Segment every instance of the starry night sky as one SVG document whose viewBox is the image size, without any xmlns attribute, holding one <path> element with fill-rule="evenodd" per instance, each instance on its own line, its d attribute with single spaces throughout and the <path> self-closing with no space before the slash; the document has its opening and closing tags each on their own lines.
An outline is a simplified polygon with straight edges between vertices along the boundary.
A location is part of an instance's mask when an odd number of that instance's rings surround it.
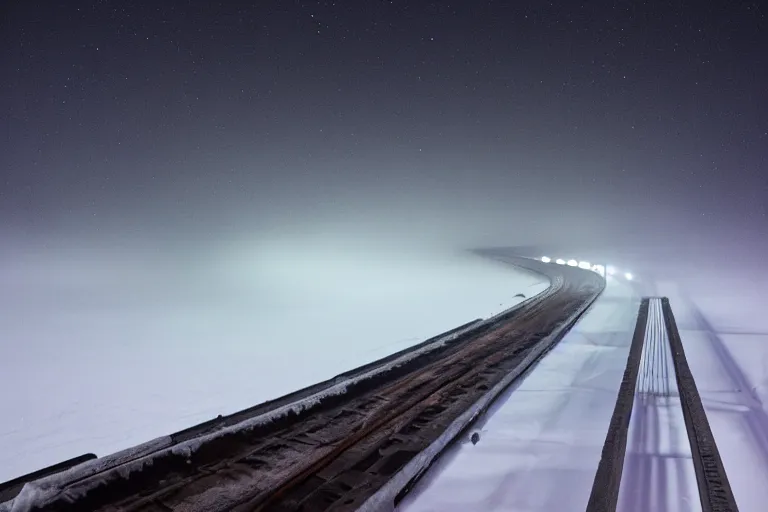
<svg viewBox="0 0 768 512">
<path fill-rule="evenodd" d="M 687 233 L 742 232 L 758 237 L 768 233 L 768 9 L 759 2 L 503 1 L 428 2 L 386 1 L 141 2 L 105 1 L 6 2 L 2 35 L 2 148 L 0 152 L 0 215 L 3 228 L 24 232 L 189 232 L 203 238 L 213 233 L 268 230 L 320 221 L 371 230 L 409 230 L 414 233 L 470 233 L 466 241 L 505 244 L 525 235 L 535 240 L 642 233 L 668 241 Z"/>
</svg>

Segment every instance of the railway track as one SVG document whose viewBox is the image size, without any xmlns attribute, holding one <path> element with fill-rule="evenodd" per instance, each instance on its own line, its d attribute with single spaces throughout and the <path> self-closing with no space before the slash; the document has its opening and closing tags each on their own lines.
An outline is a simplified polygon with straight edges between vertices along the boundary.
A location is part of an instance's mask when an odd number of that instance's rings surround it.
<svg viewBox="0 0 768 512">
<path fill-rule="evenodd" d="M 550 348 L 592 303 L 604 287 L 603 279 L 591 272 L 515 258 L 514 264 L 550 274 L 551 288 L 498 318 L 465 326 L 450 335 L 450 340 L 419 347 L 414 352 L 392 357 L 292 396 L 297 400 L 281 399 L 228 417 L 218 419 L 104 460 L 99 459 L 29 484 L 15 501 L 20 510 L 65 510 L 198 511 L 377 510 L 390 508 L 432 461 L 435 448 L 445 442 L 446 434 L 466 425 L 467 412 L 489 403 L 493 396 Z"/>
<path fill-rule="evenodd" d="M 674 371 L 684 421 L 691 450 L 702 512 L 737 512 L 738 508 L 700 397 L 688 363 L 674 316 L 668 298 L 647 298 L 642 301 L 624 375 L 587 506 L 587 512 L 615 512 L 619 504 L 619 494 L 622 478 L 629 427 L 636 396 L 641 396 L 645 399 L 656 396 L 670 397 L 670 390 L 665 387 L 670 370 Z M 641 510 L 661 509 L 651 506 L 648 501 L 650 489 L 638 488 L 636 494 L 646 505 L 632 503 L 632 509 Z M 667 366 L 667 350 L 671 351 L 672 369 Z M 643 381 L 638 383 L 641 361 L 643 365 Z M 644 485 L 633 481 L 633 486 Z"/>
</svg>

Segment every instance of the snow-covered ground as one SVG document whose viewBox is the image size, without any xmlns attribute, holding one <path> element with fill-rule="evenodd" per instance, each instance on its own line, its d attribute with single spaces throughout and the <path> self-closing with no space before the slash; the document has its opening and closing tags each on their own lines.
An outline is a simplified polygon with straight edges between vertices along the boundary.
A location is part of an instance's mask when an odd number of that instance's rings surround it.
<svg viewBox="0 0 768 512">
<path fill-rule="evenodd" d="M 541 362 L 516 389 L 509 389 L 488 413 L 481 418 L 465 439 L 448 450 L 398 507 L 404 511 L 445 511 L 449 510 L 522 511 L 584 510 L 587 502 L 627 358 L 640 300 L 633 287 L 620 280 L 609 278 L 606 290 L 589 312 Z M 472 432 L 478 432 L 480 437 L 476 446 L 468 441 Z"/>
<path fill-rule="evenodd" d="M 768 287 L 768 271 L 745 250 L 717 253 L 692 248 L 662 257 L 640 248 L 623 252 L 639 279 L 629 287 L 610 279 L 607 291 L 594 308 L 532 374 L 477 425 L 481 440 L 474 446 L 465 440 L 445 455 L 401 504 L 401 510 L 510 510 L 515 511 L 584 510 L 624 365 L 639 300 L 642 295 L 668 296 L 678 323 L 687 356 L 741 512 L 764 511 L 768 496 L 768 395 L 768 317 L 763 296 Z M 655 509 L 671 511 L 700 510 L 699 501 L 678 400 L 673 398 L 647 407 L 648 414 L 633 414 L 620 506 L 624 510 Z M 650 488 L 643 503 L 634 502 L 627 492 L 628 486 Z M 599 336 L 592 335 L 595 347 L 586 347 L 582 335 L 591 322 Z M 586 253 L 585 259 L 599 261 L 598 255 Z M 623 330 L 610 326 L 621 318 Z"/>
<path fill-rule="evenodd" d="M 768 425 L 768 318 L 765 312 L 762 294 L 768 289 L 768 280 L 765 276 L 750 274 L 733 267 L 709 276 L 709 280 L 700 279 L 662 280 L 652 283 L 652 291 L 668 296 L 677 321 L 689 364 L 696 382 L 736 500 L 741 512 L 763 511 L 768 500 Z"/>
<path fill-rule="evenodd" d="M 17 242 L 0 248 L 0 377 L 0 481 L 88 452 L 104 455 L 307 386 L 393 352 L 471 320 L 491 315 L 520 301 L 518 292 L 530 296 L 549 286 L 542 277 L 464 253 L 401 251 L 388 247 L 362 247 L 353 243 L 313 238 L 279 238 L 251 244 L 241 242 L 180 251 L 175 245 L 49 241 L 38 244 Z"/>
<path fill-rule="evenodd" d="M 479 317 L 486 317 L 518 302 L 517 292 L 530 296 L 548 286 L 541 279 L 502 264 L 442 249 L 406 252 L 322 238 L 286 237 L 251 243 L 216 244 L 213 248 L 167 249 L 175 244 L 87 243 L 4 244 L 0 249 L 0 410 L 0 481 L 88 451 L 103 455 L 309 385 Z M 707 260 L 669 264 L 670 259 L 631 265 L 641 280 L 631 285 L 613 278 L 593 309 L 513 392 L 508 392 L 476 426 L 481 438 L 476 446 L 465 440 L 444 456 L 400 506 L 404 510 L 517 510 L 534 511 L 583 509 L 588 497 L 626 358 L 641 295 L 668 295 L 740 510 L 761 511 L 768 500 L 768 411 L 768 319 L 760 296 L 768 287 L 768 277 L 735 264 L 724 268 L 722 254 Z M 685 445 L 671 430 L 657 437 L 649 484 L 664 487 L 658 470 L 665 466 L 668 510 L 687 509 L 676 497 L 678 486 L 689 497 L 691 480 L 680 483 L 671 454 L 684 461 Z M 659 426 L 679 425 L 669 412 L 659 410 Z M 634 451 L 631 431 L 628 462 Z"/>
</svg>

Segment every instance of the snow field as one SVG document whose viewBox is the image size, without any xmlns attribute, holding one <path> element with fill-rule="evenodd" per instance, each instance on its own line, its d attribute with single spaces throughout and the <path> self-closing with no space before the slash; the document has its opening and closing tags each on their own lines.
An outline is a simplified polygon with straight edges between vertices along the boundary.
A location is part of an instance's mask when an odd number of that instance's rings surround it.
<svg viewBox="0 0 768 512">
<path fill-rule="evenodd" d="M 189 255 L 122 248 L 119 252 L 96 245 L 25 247 L 21 244 L 0 254 L 0 404 L 4 421 L 0 428 L 0 482 L 89 451 L 103 456 L 299 389 L 412 345 L 475 318 L 488 317 L 523 300 L 515 294 L 534 295 L 549 286 L 543 277 L 456 252 L 407 253 L 389 248 L 364 249 L 271 240 L 251 247 L 236 244 L 204 253 L 193 260 Z"/>
</svg>

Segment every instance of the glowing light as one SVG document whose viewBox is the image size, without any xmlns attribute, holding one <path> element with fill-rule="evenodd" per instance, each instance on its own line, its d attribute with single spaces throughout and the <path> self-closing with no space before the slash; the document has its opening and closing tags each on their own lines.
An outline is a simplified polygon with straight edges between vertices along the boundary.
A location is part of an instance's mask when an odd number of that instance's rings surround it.
<svg viewBox="0 0 768 512">
<path fill-rule="evenodd" d="M 541 259 L 541 261 L 545 263 L 549 263 L 551 262 L 551 258 L 547 257 L 548 256 L 543 256 Z"/>
<path fill-rule="evenodd" d="M 556 262 L 556 264 L 561 265 L 565 265 L 566 263 L 566 261 L 562 259 L 557 259 Z"/>
<path fill-rule="evenodd" d="M 624 276 L 625 276 L 626 280 L 630 281 L 634 279 L 634 277 L 632 273 L 627 272 Z"/>
<path fill-rule="evenodd" d="M 578 266 L 578 262 L 576 260 L 570 259 L 572 260 L 568 260 L 567 265 L 575 267 Z"/>
<path fill-rule="evenodd" d="M 597 264 L 592 267 L 593 272 L 594 271 L 604 277 L 605 275 L 605 267 L 602 265 Z"/>
<path fill-rule="evenodd" d="M 613 275 L 616 273 L 616 269 L 614 267 L 609 265 L 609 266 L 606 267 L 606 273 L 609 275 Z"/>
<path fill-rule="evenodd" d="M 591 265 L 590 263 L 585 261 L 582 261 L 578 263 L 579 268 L 589 270 L 591 269 Z"/>
</svg>

